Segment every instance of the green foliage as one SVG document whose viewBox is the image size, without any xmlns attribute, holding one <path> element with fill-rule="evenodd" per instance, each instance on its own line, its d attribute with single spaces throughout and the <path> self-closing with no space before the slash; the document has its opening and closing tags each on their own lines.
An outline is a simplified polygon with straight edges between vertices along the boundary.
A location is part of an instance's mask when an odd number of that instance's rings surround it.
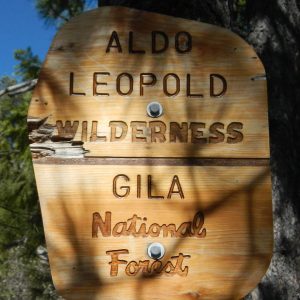
<svg viewBox="0 0 300 300">
<path fill-rule="evenodd" d="M 41 243 L 42 230 L 34 178 L 32 168 L 30 153 L 28 145 L 26 117 L 30 94 L 27 94 L 13 98 L 7 97 L 2 97 L 0 103 L 0 173 L 1 177 L 0 188 L 0 227 L 3 227 L 0 231 L 0 242 L 3 247 L 9 247 L 9 244 L 24 238 L 25 233 L 29 232 L 32 239 L 28 242 L 35 244 L 37 238 Z M 1 225 L 4 222 L 5 226 Z"/>
<path fill-rule="evenodd" d="M 0 221 L 0 299 L 60 299 L 56 294 L 52 282 L 46 255 L 41 258 L 37 251 L 45 243 L 42 222 L 35 183 L 30 152 L 28 144 L 27 120 L 27 111 L 32 93 L 25 93 L 14 97 L 4 96 L 0 97 Z M 74 16 L 95 5 L 99 1 L 93 0 L 35 0 L 36 7 L 40 15 L 46 22 L 59 26 Z M 41 66 L 41 62 L 38 56 L 34 54 L 29 46 L 26 50 L 15 50 L 14 56 L 18 63 L 15 74 L 23 81 L 37 78 Z M 4 76 L 0 81 L 0 90 L 17 83 L 16 79 Z"/>
<path fill-rule="evenodd" d="M 41 66 L 41 62 L 38 56 L 33 54 L 30 46 L 28 48 L 24 50 L 20 49 L 15 51 L 14 56 L 17 61 L 19 61 L 19 64 L 15 67 L 17 76 L 21 76 L 22 80 L 29 80 L 37 78 Z"/>
<path fill-rule="evenodd" d="M 59 299 L 52 284 L 48 261 L 37 254 L 37 250 L 45 243 L 41 216 L 32 165 L 31 155 L 28 143 L 27 120 L 27 111 L 32 93 L 25 93 L 20 95 L 12 97 L 6 95 L 0 98 L 0 221 L 0 299 Z M 54 0 L 48 1 L 40 0 L 35 2 L 39 13 L 47 21 L 60 25 L 72 17 L 81 13 L 89 1 L 79 0 Z M 14 57 L 18 62 L 15 73 L 22 81 L 31 80 L 37 78 L 41 66 L 41 62 L 38 56 L 34 54 L 29 46 L 26 50 L 15 50 Z M 4 76 L 0 81 L 0 91 L 17 83 L 16 79 Z"/>
<path fill-rule="evenodd" d="M 239 6 L 245 6 L 247 2 L 247 0 L 237 0 L 236 4 Z"/>
<path fill-rule="evenodd" d="M 0 299 L 21 299 L 27 300 L 31 299 L 40 300 L 61 299 L 57 295 L 52 284 L 50 272 L 48 263 L 46 261 L 42 261 L 36 256 L 31 255 L 31 256 L 26 255 L 26 245 L 14 247 L 9 250 L 8 249 L 6 258 L 0 268 Z"/>
<path fill-rule="evenodd" d="M 4 90 L 5 88 L 13 85 L 17 83 L 15 78 L 12 78 L 8 76 L 2 76 L 4 77 L 0 78 L 0 90 Z"/>
<path fill-rule="evenodd" d="M 27 121 L 26 123 L 28 105 L 31 96 L 29 92 L 15 97 L 4 96 L 0 98 L 0 215 L 0 299 L 54 299 L 50 294 L 54 292 L 47 264 L 42 265 L 35 251 L 39 245 L 44 244 L 44 237 L 42 224 L 31 160 L 31 155 L 28 144 Z M 16 81 L 8 77 L 0 78 L 0 89 L 16 83 Z M 47 297 L 45 290 L 51 291 Z"/>
<path fill-rule="evenodd" d="M 84 11 L 86 0 L 36 0 L 36 8 L 40 16 L 49 24 L 54 24 L 59 27 L 60 26 L 67 21 L 72 17 L 78 15 Z"/>
<path fill-rule="evenodd" d="M 1 221 L 6 226 L 0 226 L 4 227 L 0 232 L 0 242 L 2 246 L 9 247 L 10 243 L 18 240 L 23 237 L 24 231 L 31 231 L 32 224 L 31 221 L 37 214 L 37 199 L 32 171 L 32 167 L 30 161 L 30 153 L 28 149 L 27 141 L 26 137 L 27 133 L 26 126 L 26 108 L 28 96 L 21 99 L 11 99 L 7 98 L 1 99 L 0 106 L 0 126 L 1 130 L 0 137 L 0 172 L 1 176 L 0 189 L 0 217 Z M 37 222 L 35 230 L 39 231 L 40 221 Z"/>
</svg>

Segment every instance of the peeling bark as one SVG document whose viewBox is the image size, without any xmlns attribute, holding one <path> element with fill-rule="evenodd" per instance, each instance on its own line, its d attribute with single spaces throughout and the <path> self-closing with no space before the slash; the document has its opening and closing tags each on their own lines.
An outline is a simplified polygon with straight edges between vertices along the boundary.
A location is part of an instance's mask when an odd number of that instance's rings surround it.
<svg viewBox="0 0 300 300">
<path fill-rule="evenodd" d="M 37 79 L 33 79 L 33 80 L 23 82 L 6 88 L 6 89 L 0 91 L 0 97 L 7 94 L 9 96 L 16 96 L 16 95 L 24 93 L 31 90 L 35 87 L 37 83 Z"/>
<path fill-rule="evenodd" d="M 31 149 L 33 159 L 37 159 L 42 158 L 47 156 L 65 158 L 83 158 L 88 151 L 85 150 L 83 146 L 83 142 L 72 141 L 68 139 L 58 139 L 53 135 L 55 130 L 56 126 L 47 123 L 47 118 L 42 119 L 34 117 L 28 117 L 28 127 L 29 133 L 30 151 Z"/>
</svg>

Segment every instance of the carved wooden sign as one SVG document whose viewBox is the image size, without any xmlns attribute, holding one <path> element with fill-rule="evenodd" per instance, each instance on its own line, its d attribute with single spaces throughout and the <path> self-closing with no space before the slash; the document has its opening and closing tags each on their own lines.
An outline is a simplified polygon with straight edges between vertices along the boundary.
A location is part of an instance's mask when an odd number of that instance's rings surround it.
<svg viewBox="0 0 300 300">
<path fill-rule="evenodd" d="M 85 13 L 66 24 L 56 35 L 41 71 L 38 83 L 33 95 L 29 111 L 29 134 L 53 280 L 58 292 L 67 299 L 239 299 L 253 289 L 267 270 L 272 252 L 272 215 L 269 161 L 269 145 L 266 85 L 263 66 L 253 49 L 237 36 L 227 30 L 206 24 L 124 8 L 105 7 Z"/>
</svg>

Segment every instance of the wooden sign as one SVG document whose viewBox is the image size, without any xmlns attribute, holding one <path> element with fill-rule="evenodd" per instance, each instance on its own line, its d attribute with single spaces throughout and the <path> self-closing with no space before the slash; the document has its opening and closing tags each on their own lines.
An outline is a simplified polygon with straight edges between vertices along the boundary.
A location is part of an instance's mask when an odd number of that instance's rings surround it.
<svg viewBox="0 0 300 300">
<path fill-rule="evenodd" d="M 73 19 L 57 33 L 41 71 L 29 110 L 29 135 L 53 279 L 59 294 L 68 299 L 238 299 L 254 289 L 268 268 L 272 251 L 272 214 L 269 163 L 269 140 L 265 72 L 261 62 L 251 47 L 240 38 L 227 30 L 207 24 L 119 7 L 105 7 L 82 14 Z"/>
</svg>

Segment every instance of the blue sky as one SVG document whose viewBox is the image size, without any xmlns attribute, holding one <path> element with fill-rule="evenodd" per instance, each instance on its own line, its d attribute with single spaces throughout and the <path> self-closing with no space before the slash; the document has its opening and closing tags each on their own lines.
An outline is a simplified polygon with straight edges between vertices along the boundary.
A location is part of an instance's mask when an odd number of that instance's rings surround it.
<svg viewBox="0 0 300 300">
<path fill-rule="evenodd" d="M 14 72 L 14 66 L 17 64 L 13 57 L 13 54 L 16 49 L 24 49 L 31 45 L 34 54 L 38 54 L 42 60 L 44 59 L 56 30 L 53 26 L 46 26 L 43 20 L 39 18 L 35 8 L 33 0 L 2 0 L 0 14 L 0 27 L 1 33 L 0 56 L 0 77 L 7 75 L 12 76 Z"/>
<path fill-rule="evenodd" d="M 42 61 L 45 57 L 52 40 L 57 29 L 53 26 L 47 26 L 39 16 L 35 8 L 35 0 L 1 0 L 0 21 L 0 31 L 1 35 L 0 52 L 0 77 L 6 75 L 13 76 L 14 72 L 14 67 L 17 63 L 13 57 L 14 50 L 19 49 L 24 49 L 31 45 L 34 54 L 38 54 Z"/>
</svg>

